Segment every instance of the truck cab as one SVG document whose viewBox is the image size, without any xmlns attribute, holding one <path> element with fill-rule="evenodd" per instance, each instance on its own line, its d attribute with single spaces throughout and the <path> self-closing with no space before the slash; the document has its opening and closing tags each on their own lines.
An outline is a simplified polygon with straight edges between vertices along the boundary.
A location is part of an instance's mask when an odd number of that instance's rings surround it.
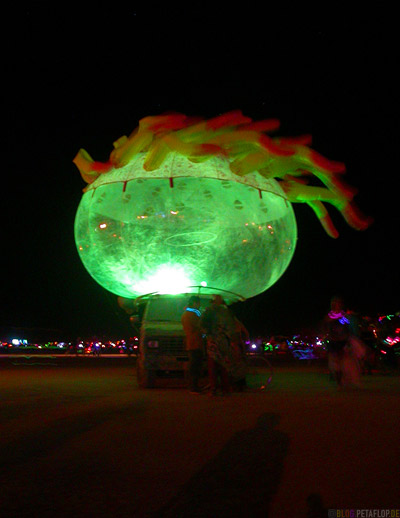
<svg viewBox="0 0 400 518">
<path fill-rule="evenodd" d="M 245 299 L 239 295 L 223 290 L 212 288 L 211 292 L 190 291 L 178 294 L 169 294 L 153 293 L 138 297 L 134 302 L 135 311 L 131 319 L 132 323 L 140 329 L 139 350 L 137 361 L 137 375 L 138 383 L 141 388 L 151 388 L 155 386 L 157 378 L 184 378 L 188 365 L 188 355 L 186 350 L 185 339 L 181 318 L 191 296 L 196 295 L 200 297 L 201 301 L 200 310 L 202 314 L 211 303 L 214 293 L 220 293 L 228 304 Z M 205 374 L 206 372 L 206 363 L 204 362 Z"/>
<path fill-rule="evenodd" d="M 137 298 L 135 304 L 138 309 L 138 316 L 134 318 L 140 326 L 139 354 L 137 360 L 137 375 L 139 387 L 148 388 L 154 387 L 157 378 L 166 377 L 180 378 L 184 377 L 188 362 L 188 356 L 185 344 L 185 336 L 181 322 L 181 318 L 189 299 L 194 293 L 182 293 L 177 295 L 161 294 L 152 294 Z M 205 295 L 201 294 L 201 309 L 202 313 L 211 301 L 212 295 Z"/>
</svg>

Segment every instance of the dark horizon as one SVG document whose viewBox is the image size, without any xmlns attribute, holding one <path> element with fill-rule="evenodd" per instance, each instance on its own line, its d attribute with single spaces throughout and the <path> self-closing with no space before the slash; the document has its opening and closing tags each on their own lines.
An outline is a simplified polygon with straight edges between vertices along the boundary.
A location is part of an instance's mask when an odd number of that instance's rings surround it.
<svg viewBox="0 0 400 518">
<path fill-rule="evenodd" d="M 25 188 L 15 185 L 13 198 L 8 211 L 14 216 L 9 237 L 13 244 L 10 248 L 12 264 L 5 281 L 7 305 L 3 314 L 2 327 L 53 328 L 67 335 L 128 333 L 130 329 L 128 318 L 118 307 L 116 296 L 97 285 L 81 263 L 76 250 L 73 235 L 73 222 L 84 184 L 72 160 L 78 149 L 83 146 L 96 158 L 105 159 L 114 137 L 109 135 L 107 118 L 111 120 L 119 137 L 127 130 L 121 106 L 102 105 L 97 116 L 80 126 L 87 113 L 78 113 L 72 121 L 68 119 L 49 120 L 48 127 L 55 126 L 58 137 L 51 140 L 51 154 L 46 155 L 38 142 L 47 131 L 47 125 L 43 123 L 28 155 L 35 158 L 35 168 L 31 175 L 23 177 Z M 234 306 L 235 312 L 256 333 L 285 334 L 318 325 L 329 305 L 330 296 L 341 293 L 350 307 L 365 314 L 373 314 L 398 311 L 396 294 L 394 288 L 398 276 L 395 258 L 390 250 L 390 228 L 395 236 L 395 223 L 398 216 L 395 205 L 389 198 L 396 193 L 387 191 L 387 185 L 378 184 L 371 176 L 372 164 L 367 165 L 365 156 L 348 150 L 349 141 L 343 138 L 340 149 L 336 141 L 336 152 L 324 152 L 324 146 L 330 147 L 335 130 L 320 124 L 313 133 L 319 145 L 314 147 L 330 158 L 341 160 L 346 152 L 348 171 L 344 179 L 359 189 L 356 201 L 362 210 L 376 219 L 370 228 L 362 232 L 351 229 L 333 207 L 328 209 L 340 233 L 339 239 L 334 240 L 326 235 L 312 211 L 303 204 L 294 204 L 298 228 L 298 239 L 295 253 L 289 268 L 272 288 L 260 295 Z M 293 122 L 286 112 L 280 117 L 283 128 Z M 251 111 L 242 108 L 244 113 L 258 119 L 257 110 Z M 31 128 L 35 119 L 28 118 L 23 121 Z M 362 134 L 355 143 L 361 147 Z M 93 144 L 100 132 L 100 142 Z M 366 166 L 369 174 L 361 175 Z M 389 252 L 384 251 L 389 239 Z M 44 183 L 41 177 L 44 165 Z M 134 120 L 131 129 L 138 123 Z M 80 135 L 88 133 L 90 138 Z"/>
<path fill-rule="evenodd" d="M 11 64 L 11 92 L 3 106 L 6 146 L 4 174 L 8 177 L 1 205 L 7 222 L 3 229 L 3 307 L 0 329 L 5 331 L 14 327 L 54 329 L 69 336 L 128 333 L 130 329 L 128 318 L 118 307 L 116 297 L 97 285 L 84 268 L 76 251 L 73 233 L 74 217 L 85 185 L 72 161 L 78 150 L 84 147 L 96 160 L 107 160 L 114 140 L 132 131 L 142 117 L 172 111 L 208 118 L 237 108 L 255 120 L 278 118 L 282 124 L 276 135 L 289 136 L 312 134 L 314 149 L 326 157 L 346 164 L 345 181 L 359 190 L 354 200 L 364 213 L 374 218 L 374 223 L 364 233 L 350 229 L 333 206 L 327 208 L 340 234 L 337 240 L 328 238 L 310 208 L 301 204 L 294 205 L 298 228 L 298 242 L 292 262 L 280 280 L 266 292 L 233 307 L 252 333 L 282 334 L 318 325 L 329 306 L 331 296 L 340 293 L 352 309 L 370 315 L 391 313 L 400 310 L 398 261 L 395 250 L 400 220 L 397 201 L 398 175 L 396 170 L 397 126 L 394 115 L 397 98 L 393 73 L 395 53 L 392 33 L 384 30 L 372 33 L 366 28 L 338 33 L 325 29 L 309 30 L 276 36 L 267 55 L 260 39 L 249 49 L 245 41 L 237 35 L 228 47 L 223 34 L 212 25 L 207 43 L 182 50 L 178 35 L 161 24 L 148 46 L 137 57 L 131 80 L 118 82 L 116 72 L 128 57 L 117 59 L 122 42 L 115 47 L 102 40 L 98 49 L 89 39 L 74 41 L 67 23 L 50 29 L 53 47 L 47 42 L 46 23 L 39 9 L 26 12 L 23 18 L 27 48 L 21 67 Z M 135 39 L 146 34 L 149 16 L 139 12 L 126 15 L 136 26 Z M 24 96 L 16 95 L 12 85 L 23 78 Z M 152 66 L 163 42 L 167 58 Z M 188 57 L 184 66 L 172 58 L 181 54 Z M 106 23 L 104 8 L 96 19 L 97 23 Z"/>
</svg>

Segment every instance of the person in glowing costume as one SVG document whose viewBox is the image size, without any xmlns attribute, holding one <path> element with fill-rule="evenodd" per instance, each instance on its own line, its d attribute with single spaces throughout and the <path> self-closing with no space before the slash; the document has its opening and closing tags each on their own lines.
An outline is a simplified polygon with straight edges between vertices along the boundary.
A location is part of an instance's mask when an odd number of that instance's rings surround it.
<svg viewBox="0 0 400 518">
<path fill-rule="evenodd" d="M 189 360 L 188 371 L 189 391 L 193 394 L 201 394 L 199 383 L 201 375 L 203 355 L 203 342 L 201 324 L 201 314 L 200 310 L 201 300 L 199 296 L 192 296 L 189 300 L 187 305 L 181 318 L 182 325 L 185 335 L 186 348 Z"/>
<path fill-rule="evenodd" d="M 344 165 L 326 159 L 310 148 L 311 139 L 309 135 L 291 138 L 272 137 L 268 134 L 279 129 L 279 120 L 253 121 L 236 110 L 208 120 L 202 120 L 177 113 L 143 118 L 134 132 L 117 140 L 107 162 L 94 161 L 85 150 L 79 150 L 74 161 L 87 185 L 75 219 L 75 237 L 80 257 L 89 272 L 103 287 L 122 297 L 132 298 L 155 291 L 174 293 L 188 291 L 187 286 L 207 286 L 230 291 L 247 298 L 263 292 L 276 282 L 288 266 L 293 255 L 297 236 L 295 217 L 290 202 L 307 203 L 316 214 L 326 232 L 335 239 L 338 234 L 323 203 L 330 203 L 340 211 L 349 225 L 358 230 L 366 229 L 371 221 L 360 213 L 353 201 L 355 190 L 343 181 Z"/>
</svg>

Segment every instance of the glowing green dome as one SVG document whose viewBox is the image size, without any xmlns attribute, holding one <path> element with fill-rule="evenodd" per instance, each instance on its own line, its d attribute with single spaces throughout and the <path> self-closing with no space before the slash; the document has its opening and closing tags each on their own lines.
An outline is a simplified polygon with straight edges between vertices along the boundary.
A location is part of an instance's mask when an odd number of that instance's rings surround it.
<svg viewBox="0 0 400 518">
<path fill-rule="evenodd" d="M 86 268 L 96 281 L 113 293 L 128 298 L 152 292 L 177 293 L 187 291 L 188 286 L 203 286 L 230 291 L 248 298 L 263 292 L 276 282 L 286 269 L 293 255 L 296 241 L 296 223 L 290 202 L 306 203 L 315 213 L 328 235 L 335 238 L 339 235 L 323 203 L 332 203 L 354 229 L 366 229 L 372 220 L 361 213 L 353 201 L 355 190 L 343 182 L 344 164 L 326 159 L 309 147 L 311 136 L 287 137 L 271 137 L 267 135 L 280 127 L 277 119 L 254 121 L 236 110 L 208 120 L 176 113 L 144 117 L 129 137 L 123 136 L 114 142 L 114 148 L 107 162 L 94 161 L 84 149 L 80 149 L 74 160 L 84 181 L 89 184 L 78 209 L 75 224 L 75 238 L 80 256 Z"/>
<path fill-rule="evenodd" d="M 278 182 L 263 177 L 256 172 L 240 177 L 231 172 L 229 159 L 215 155 L 206 161 L 197 163 L 178 153 L 170 153 L 159 168 L 149 172 L 143 168 L 145 153 L 138 153 L 126 167 L 114 168 L 99 177 L 87 187 L 78 209 L 75 222 L 75 238 L 81 260 L 92 277 L 107 290 L 124 297 L 134 297 L 155 291 L 170 293 L 184 292 L 187 286 L 200 285 L 231 291 L 248 298 L 263 292 L 276 282 L 287 268 L 294 253 L 297 231 L 293 210 Z"/>
</svg>

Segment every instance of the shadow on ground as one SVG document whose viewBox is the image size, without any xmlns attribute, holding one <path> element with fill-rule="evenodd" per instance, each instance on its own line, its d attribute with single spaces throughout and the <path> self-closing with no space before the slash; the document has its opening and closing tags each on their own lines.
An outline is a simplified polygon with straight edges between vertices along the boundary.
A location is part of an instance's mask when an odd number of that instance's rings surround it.
<svg viewBox="0 0 400 518">
<path fill-rule="evenodd" d="M 157 511 L 154 515 L 161 518 L 174 517 L 228 517 L 237 516 L 268 517 L 271 499 L 278 489 L 289 441 L 288 436 L 275 428 L 279 422 L 279 415 L 270 413 L 259 416 L 255 428 L 236 433 L 227 443 L 220 452 L 186 483 L 174 498 L 165 506 Z"/>
</svg>

